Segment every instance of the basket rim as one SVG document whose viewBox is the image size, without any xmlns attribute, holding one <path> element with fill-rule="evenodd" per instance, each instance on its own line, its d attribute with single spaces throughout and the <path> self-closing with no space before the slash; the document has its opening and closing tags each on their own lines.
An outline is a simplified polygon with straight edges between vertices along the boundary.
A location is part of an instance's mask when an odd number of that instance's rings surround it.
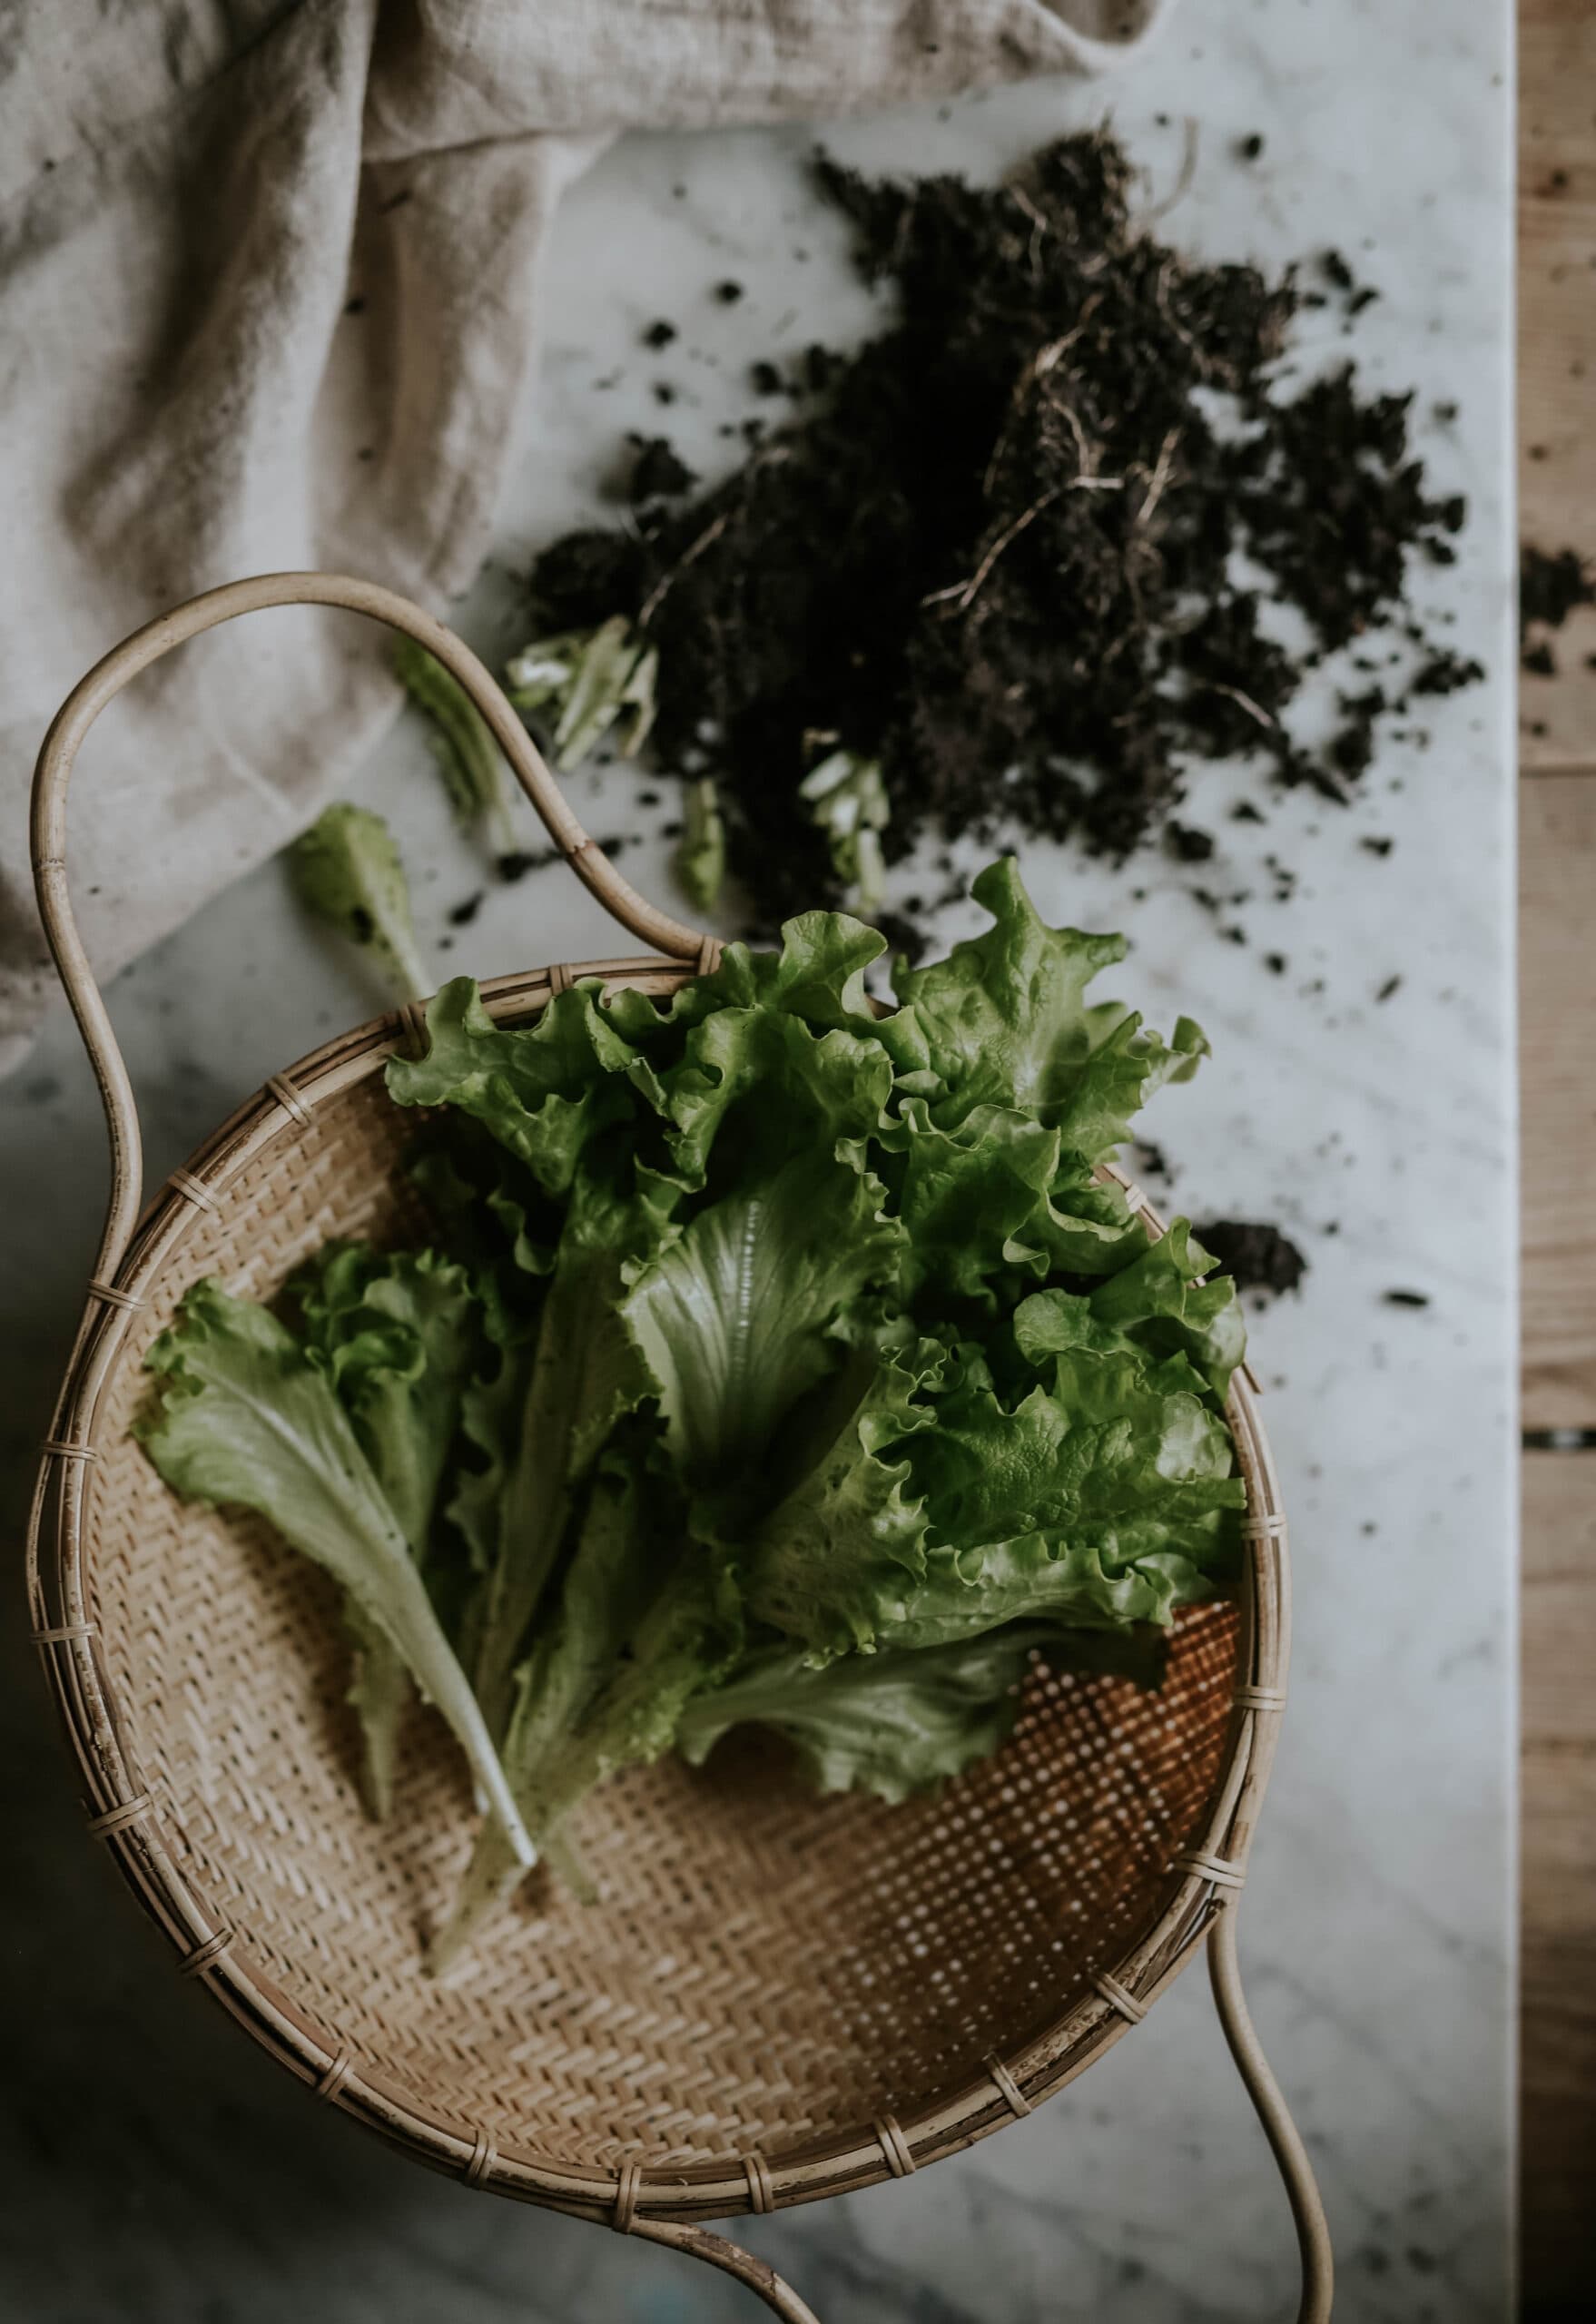
<svg viewBox="0 0 1596 2324">
<path fill-rule="evenodd" d="M 484 2127 L 443 2114 L 375 2071 L 357 2070 L 350 2047 L 328 2038 L 250 1957 L 248 1931 L 222 1922 L 162 1839 L 163 1806 L 141 1781 L 132 1730 L 103 1661 L 84 1587 L 86 1475 L 98 1452 L 103 1405 L 132 1318 L 196 1222 L 242 1168 L 289 1132 L 310 1126 L 315 1107 L 363 1082 L 421 1029 L 416 1002 L 338 1035 L 270 1078 L 206 1138 L 148 1205 L 113 1280 L 93 1280 L 39 1468 L 27 1541 L 32 1630 L 68 1741 L 84 1781 L 84 1811 L 142 1905 L 196 1981 L 300 2082 L 415 2160 L 478 2188 L 623 2228 L 638 2217 L 689 2222 L 793 2206 L 897 2178 L 971 2144 L 1056 2095 L 1142 2019 L 1201 1945 L 1225 1899 L 1241 1888 L 1283 1712 L 1289 1649 L 1289 1556 L 1276 1472 L 1257 1410 L 1258 1381 L 1245 1365 L 1233 1382 L 1227 1416 L 1246 1491 L 1237 1674 L 1227 1744 L 1200 1827 L 1171 1859 L 1160 1901 L 1138 1939 L 1071 2008 L 913 2114 L 805 2142 L 789 2151 L 659 2168 L 626 2162 L 617 2174 L 554 2159 L 532 2145 L 498 2145 Z M 695 962 L 645 955 L 557 965 L 485 980 L 480 989 L 490 1013 L 512 1024 L 536 1016 L 554 994 L 586 978 L 664 997 L 697 974 Z M 1166 1231 L 1158 1211 L 1114 1165 L 1101 1174 L 1125 1188 L 1152 1237 Z"/>
</svg>

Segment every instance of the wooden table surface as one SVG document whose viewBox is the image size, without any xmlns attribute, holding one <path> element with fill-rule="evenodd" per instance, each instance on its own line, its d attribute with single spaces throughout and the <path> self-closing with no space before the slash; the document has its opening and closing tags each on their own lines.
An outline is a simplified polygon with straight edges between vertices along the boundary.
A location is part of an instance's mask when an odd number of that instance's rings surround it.
<svg viewBox="0 0 1596 2324">
<path fill-rule="evenodd" d="M 1521 691 L 1521 972 L 1523 1402 L 1522 2138 L 1522 2314 L 1533 2324 L 1596 2312 L 1596 608 L 1575 615 L 1553 642 L 1555 676 L 1523 675 Z M 1522 541 L 1553 552 L 1570 547 L 1596 560 L 1596 0 L 1520 0 L 1520 465 Z"/>
</svg>

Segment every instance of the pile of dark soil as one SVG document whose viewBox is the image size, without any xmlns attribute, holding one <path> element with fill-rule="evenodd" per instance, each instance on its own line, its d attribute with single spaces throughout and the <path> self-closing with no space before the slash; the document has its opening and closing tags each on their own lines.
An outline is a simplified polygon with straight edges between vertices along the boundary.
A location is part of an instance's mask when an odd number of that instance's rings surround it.
<svg viewBox="0 0 1596 2324">
<path fill-rule="evenodd" d="M 734 870 L 752 896 L 762 931 L 792 909 L 844 900 L 830 851 L 797 787 L 813 766 L 840 747 L 880 763 L 892 812 L 882 842 L 890 863 L 928 832 L 1067 835 L 1118 860 L 1155 833 L 1180 802 L 1182 767 L 1198 760 L 1250 760 L 1264 779 L 1346 799 L 1371 758 L 1381 717 L 1480 674 L 1427 636 L 1405 602 L 1414 560 L 1450 563 L 1465 504 L 1429 494 L 1409 441 L 1410 397 L 1364 394 L 1349 364 L 1287 391 L 1277 375 L 1300 307 L 1367 304 L 1344 260 L 1324 254 L 1310 281 L 1190 260 L 1130 220 L 1131 163 L 1109 135 L 1065 138 L 996 189 L 949 178 L 874 182 L 822 158 L 818 182 L 852 222 L 861 272 L 896 290 L 896 318 L 880 336 L 842 356 L 822 349 L 758 381 L 797 404 L 783 426 L 749 422 L 750 456 L 730 479 L 692 498 L 682 466 L 660 438 L 640 446 L 624 527 L 571 534 L 543 553 L 532 575 L 535 622 L 544 633 L 582 628 L 623 611 L 659 650 L 656 763 L 717 782 Z M 1287 714 L 1310 669 L 1355 645 L 1330 732 L 1312 748 L 1293 738 Z M 897 934 L 917 901 L 895 898 Z M 1295 615 L 1290 645 L 1270 603 Z"/>
</svg>

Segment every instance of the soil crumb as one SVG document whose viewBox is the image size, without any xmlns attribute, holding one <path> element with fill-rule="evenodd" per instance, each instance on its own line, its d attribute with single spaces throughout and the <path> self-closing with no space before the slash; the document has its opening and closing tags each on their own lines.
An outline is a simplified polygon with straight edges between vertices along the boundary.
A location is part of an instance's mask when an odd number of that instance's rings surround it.
<svg viewBox="0 0 1596 2324">
<path fill-rule="evenodd" d="M 1220 1220 L 1194 1226 L 1195 1240 L 1218 1262 L 1221 1271 L 1232 1276 L 1239 1291 L 1256 1290 L 1278 1295 L 1296 1290 L 1308 1268 L 1304 1253 L 1277 1227 L 1268 1223 Z"/>
</svg>

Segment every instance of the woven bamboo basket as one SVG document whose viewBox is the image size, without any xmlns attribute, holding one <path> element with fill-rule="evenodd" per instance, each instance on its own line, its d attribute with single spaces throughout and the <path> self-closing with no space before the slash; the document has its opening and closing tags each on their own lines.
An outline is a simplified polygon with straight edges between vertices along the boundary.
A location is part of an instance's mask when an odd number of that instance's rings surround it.
<svg viewBox="0 0 1596 2324">
<path fill-rule="evenodd" d="M 670 1763 L 613 1782 L 585 1810 L 582 1841 L 603 1901 L 577 1905 L 538 1876 L 453 1983 L 426 1978 L 420 1951 L 469 1850 L 470 1805 L 458 1757 L 422 1718 L 408 1739 L 399 1817 L 375 1826 L 357 1803 L 331 1585 L 252 1519 L 180 1503 L 129 1437 L 146 1348 L 198 1275 L 265 1296 L 330 1236 L 397 1234 L 412 1222 L 400 1155 L 414 1125 L 385 1098 L 383 1062 L 418 1030 L 410 1011 L 365 1024 L 271 1078 L 143 1207 L 139 1128 L 131 1087 L 71 912 L 65 879 L 66 784 L 79 743 L 107 700 L 172 645 L 248 610 L 306 601 L 358 610 L 417 637 L 468 688 L 575 873 L 650 953 L 504 975 L 483 988 L 500 1021 L 526 1021 L 577 976 L 665 995 L 715 960 L 716 944 L 645 902 L 588 841 L 488 672 L 451 633 L 398 596 L 347 577 L 291 573 L 247 580 L 201 596 L 129 638 L 83 680 L 52 725 L 34 775 L 34 862 L 43 921 L 105 1100 L 113 1178 L 105 1231 L 40 1472 L 28 1557 L 34 1632 L 81 1770 L 87 1821 L 193 1978 L 314 2094 L 420 2162 L 478 2186 L 678 2248 L 737 2275 L 792 2324 L 813 2313 L 765 2265 L 703 2222 L 783 2208 L 909 2174 L 1033 2112 L 1137 2024 L 1205 1940 L 1222 2024 L 1286 2179 L 1304 2261 L 1303 2320 L 1330 2314 L 1329 2241 L 1305 2154 L 1248 2024 L 1236 1963 L 1236 1913 L 1285 1699 L 1289 1609 L 1286 1523 L 1250 1374 L 1237 1378 L 1229 1416 L 1247 1495 L 1246 1574 L 1236 1601 L 1186 1613 L 1160 1694 L 1034 1669 L 1013 1738 L 995 1758 L 937 1796 L 898 1807 L 800 1793 L 774 1753 L 695 1774 Z M 1133 1188 L 1149 1235 L 1163 1224 Z"/>
</svg>

